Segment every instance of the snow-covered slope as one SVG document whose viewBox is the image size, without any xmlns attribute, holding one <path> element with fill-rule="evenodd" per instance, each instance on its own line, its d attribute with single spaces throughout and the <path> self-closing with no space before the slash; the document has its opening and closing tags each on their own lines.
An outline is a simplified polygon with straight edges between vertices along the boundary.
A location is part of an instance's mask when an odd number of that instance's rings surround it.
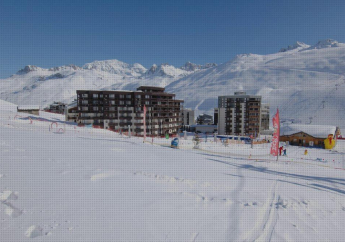
<svg viewBox="0 0 345 242">
<path fill-rule="evenodd" d="M 102 89 L 117 90 L 121 89 L 134 90 L 140 85 L 159 86 L 164 87 L 172 82 L 194 72 L 185 70 L 166 64 L 162 64 L 157 67 L 155 65 L 149 70 L 137 63 L 132 65 L 116 60 L 107 60 L 105 61 L 95 61 L 91 63 L 85 64 L 82 68 L 74 65 L 63 66 L 46 69 L 30 65 L 25 67 L 7 79 L 0 80 L 0 99 L 6 100 L 18 104 L 32 104 L 39 105 L 43 107 L 47 106 L 55 101 L 71 102 L 75 97 L 77 89 L 85 89 L 98 90 Z"/>
<path fill-rule="evenodd" d="M 179 98 L 185 99 L 185 106 L 204 112 L 211 112 L 217 104 L 217 97 L 221 95 L 231 95 L 236 91 L 242 90 L 250 94 L 262 95 L 263 101 L 271 105 L 271 115 L 275 113 L 278 106 L 282 118 L 292 118 L 303 123 L 322 124 L 337 125 L 345 127 L 345 109 L 343 104 L 345 100 L 345 47 L 340 46 L 336 47 L 316 49 L 310 49 L 306 46 L 288 51 L 267 55 L 259 55 L 251 54 L 239 55 L 231 61 L 210 69 L 200 71 L 178 80 L 167 86 L 167 90 L 177 93 Z"/>
<path fill-rule="evenodd" d="M 290 241 L 302 242 L 309 241 L 342 241 L 345 236 L 345 190 L 344 177 L 345 173 L 344 144 L 338 148 L 338 152 L 311 148 L 287 146 L 287 156 L 279 156 L 279 161 L 269 156 L 270 144 L 251 145 L 231 143 L 226 147 L 210 138 L 200 144 L 200 149 L 194 149 L 192 140 L 180 140 L 180 150 L 163 147 L 159 144 L 169 145 L 172 140 L 154 138 L 155 144 L 147 143 L 140 137 L 129 138 L 107 130 L 83 128 L 61 123 L 57 118 L 61 115 L 46 113 L 46 119 L 35 119 L 34 115 L 30 115 L 33 120 L 15 118 L 16 112 L 3 112 L 0 104 L 0 228 L 1 242 L 28 242 L 33 241 L 56 242 L 104 242 L 123 241 L 127 242 L 180 241 L 214 242 L 237 241 L 269 241 L 273 242 Z M 303 155 L 306 148 L 309 155 Z"/>
<path fill-rule="evenodd" d="M 3 100 L 0 99 L 0 112 L 16 112 L 17 110 L 17 105 L 13 104 L 14 103 L 7 102 Z"/>
</svg>

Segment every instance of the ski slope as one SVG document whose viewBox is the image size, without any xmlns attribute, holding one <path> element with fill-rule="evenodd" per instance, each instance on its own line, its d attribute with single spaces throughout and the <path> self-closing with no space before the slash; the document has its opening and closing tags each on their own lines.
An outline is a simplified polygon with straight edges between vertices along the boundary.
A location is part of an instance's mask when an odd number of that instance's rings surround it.
<svg viewBox="0 0 345 242">
<path fill-rule="evenodd" d="M 22 120 L 15 111 L 6 109 L 1 105 L 0 110 L 0 232 L 2 241 L 203 241 L 341 241 L 345 236 L 345 179 L 344 160 L 345 144 L 339 141 L 335 150 L 308 149 L 308 156 L 303 156 L 304 148 L 288 146 L 288 157 L 280 157 L 278 162 L 268 156 L 269 145 L 251 146 L 236 144 L 226 147 L 210 138 L 207 142 L 203 139 L 199 150 L 192 149 L 193 143 L 189 140 L 181 140 L 181 149 L 167 148 L 171 140 L 161 139 L 148 139 L 144 143 L 142 138 L 126 137 L 109 131 L 84 128 L 63 124 L 63 116 L 45 114 L 41 121 L 32 116 L 32 123 L 21 112 Z"/>
</svg>

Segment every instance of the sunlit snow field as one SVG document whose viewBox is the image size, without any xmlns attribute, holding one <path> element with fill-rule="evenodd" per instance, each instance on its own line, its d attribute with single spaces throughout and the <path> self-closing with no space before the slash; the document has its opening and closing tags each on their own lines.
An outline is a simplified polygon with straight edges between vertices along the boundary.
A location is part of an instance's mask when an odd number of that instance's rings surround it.
<svg viewBox="0 0 345 242">
<path fill-rule="evenodd" d="M 181 139 L 180 150 L 168 147 L 172 140 L 148 138 L 144 144 L 142 138 L 128 137 L 104 130 L 89 129 L 61 123 L 63 116 L 42 113 L 41 120 L 20 119 L 13 106 L 2 101 L 0 108 L 0 241 L 209 241 L 342 241 L 345 236 L 345 197 L 344 142 L 339 141 L 335 150 L 329 151 L 312 148 L 308 149 L 308 156 L 303 155 L 305 148 L 287 146 L 288 157 L 279 157 L 278 162 L 269 155 L 269 144 L 256 146 L 252 149 L 247 145 L 230 145 L 226 147 L 212 139 L 200 143 L 200 149 L 193 149 L 193 141 Z M 34 115 L 18 114 L 23 117 Z"/>
</svg>

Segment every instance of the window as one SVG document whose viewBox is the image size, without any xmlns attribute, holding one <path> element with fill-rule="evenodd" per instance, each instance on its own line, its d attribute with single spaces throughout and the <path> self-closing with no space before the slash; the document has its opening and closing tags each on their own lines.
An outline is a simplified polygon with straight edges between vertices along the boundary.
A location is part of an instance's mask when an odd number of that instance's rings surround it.
<svg viewBox="0 0 345 242">
<path fill-rule="evenodd" d="M 102 98 L 103 98 L 103 94 L 100 94 L 99 97 Z"/>
<path fill-rule="evenodd" d="M 126 105 L 131 105 L 131 101 L 126 101 Z"/>
<path fill-rule="evenodd" d="M 88 107 L 82 107 L 82 111 L 88 111 Z"/>
<path fill-rule="evenodd" d="M 82 105 L 87 105 L 88 104 L 88 100 L 82 100 Z"/>
<path fill-rule="evenodd" d="M 115 94 L 109 94 L 109 98 L 112 99 L 116 98 L 115 97 Z"/>
<path fill-rule="evenodd" d="M 110 113 L 109 116 L 110 117 L 115 117 L 115 114 L 114 113 Z"/>
<path fill-rule="evenodd" d="M 109 111 L 115 111 L 115 107 L 111 107 L 110 106 Z"/>
<path fill-rule="evenodd" d="M 93 103 L 93 105 L 98 105 L 98 100 L 94 100 Z"/>
<path fill-rule="evenodd" d="M 112 105 L 115 105 L 115 101 L 110 101 L 111 106 Z"/>
<path fill-rule="evenodd" d="M 141 95 L 135 95 L 137 96 L 135 97 L 140 99 L 141 97 Z"/>
<path fill-rule="evenodd" d="M 98 98 L 98 94 L 93 94 L 93 98 Z"/>
<path fill-rule="evenodd" d="M 130 99 L 131 97 L 130 93 L 129 95 L 128 93 L 126 96 L 127 99 Z"/>
<path fill-rule="evenodd" d="M 124 101 L 119 101 L 120 106 L 121 105 L 124 105 Z"/>
<path fill-rule="evenodd" d="M 82 94 L 83 99 L 84 98 L 87 98 L 88 96 L 88 94 Z"/>
<path fill-rule="evenodd" d="M 93 107 L 93 111 L 98 111 L 98 107 Z"/>
<path fill-rule="evenodd" d="M 148 99 L 150 98 L 150 95 L 145 95 L 145 98 Z"/>
<path fill-rule="evenodd" d="M 122 95 L 121 93 L 120 98 L 123 99 L 124 97 L 123 93 Z"/>
<path fill-rule="evenodd" d="M 151 103 L 149 101 L 145 101 L 145 105 L 149 105 Z"/>
</svg>

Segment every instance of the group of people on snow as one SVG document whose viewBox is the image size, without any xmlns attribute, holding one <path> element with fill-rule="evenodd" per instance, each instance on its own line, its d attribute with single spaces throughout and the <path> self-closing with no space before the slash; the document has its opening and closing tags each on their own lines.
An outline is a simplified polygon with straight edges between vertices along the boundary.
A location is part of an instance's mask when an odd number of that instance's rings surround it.
<svg viewBox="0 0 345 242">
<path fill-rule="evenodd" d="M 280 148 L 279 146 L 279 154 L 281 157 L 283 151 L 283 156 L 286 156 L 287 155 L 286 152 L 287 151 L 286 148 L 285 149 L 282 145 Z"/>
</svg>

